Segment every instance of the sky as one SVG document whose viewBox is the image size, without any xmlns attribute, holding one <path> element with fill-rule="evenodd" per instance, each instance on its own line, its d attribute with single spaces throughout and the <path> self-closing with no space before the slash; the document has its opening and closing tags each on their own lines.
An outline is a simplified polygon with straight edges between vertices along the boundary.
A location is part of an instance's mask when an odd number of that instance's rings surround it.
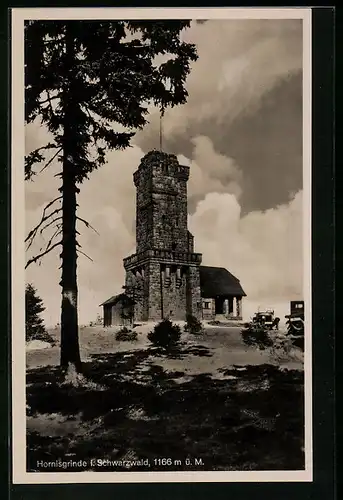
<svg viewBox="0 0 343 500">
<path fill-rule="evenodd" d="M 303 216 L 302 193 L 302 28 L 300 20 L 212 20 L 201 23 L 192 22 L 191 27 L 183 33 L 183 39 L 197 44 L 199 58 L 193 65 L 187 81 L 189 96 L 186 104 L 167 111 L 163 121 L 163 150 L 177 155 L 181 163 L 190 166 L 190 179 L 188 185 L 189 207 L 189 227 L 195 238 L 195 251 L 203 253 L 203 264 L 224 267 L 239 278 L 247 296 L 243 303 L 243 315 L 246 320 L 260 307 L 272 307 L 281 319 L 289 312 L 289 300 L 303 299 L 302 224 Z M 78 261 L 79 324 L 87 324 L 101 314 L 100 303 L 120 291 L 125 279 L 122 259 L 135 251 L 135 191 L 131 175 L 138 167 L 141 157 L 150 150 L 159 147 L 159 115 L 152 109 L 148 125 L 133 138 L 132 147 L 123 152 L 112 152 L 107 155 L 107 164 L 91 174 L 90 179 L 82 185 L 78 200 L 80 217 L 88 220 L 98 233 L 79 224 L 81 248 L 93 261 L 80 254 Z M 60 322 L 60 306 L 61 298 L 59 248 L 26 270 L 26 281 L 34 284 L 46 307 L 43 316 L 47 327 Z M 54 175 L 59 167 L 53 164 L 32 181 L 25 183 L 26 228 L 27 232 L 39 221 L 45 204 L 58 195 L 59 180 Z M 25 127 L 26 154 L 45 143 L 49 138 L 47 131 L 36 122 Z M 47 236 L 34 244 L 28 258 L 48 240 Z"/>
</svg>

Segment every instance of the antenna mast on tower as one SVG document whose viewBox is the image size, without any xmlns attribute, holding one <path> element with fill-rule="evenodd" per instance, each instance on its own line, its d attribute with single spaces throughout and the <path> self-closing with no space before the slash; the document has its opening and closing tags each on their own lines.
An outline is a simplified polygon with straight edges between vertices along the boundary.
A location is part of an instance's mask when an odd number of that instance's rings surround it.
<svg viewBox="0 0 343 500">
<path fill-rule="evenodd" d="M 161 153 L 162 152 L 163 140 L 163 118 L 164 112 L 163 107 L 160 111 L 160 126 L 159 135 L 159 139 L 160 145 L 159 143 L 160 149 Z"/>
<path fill-rule="evenodd" d="M 162 147 L 163 131 L 163 113 L 161 109 L 160 114 L 160 150 L 162 153 Z"/>
</svg>

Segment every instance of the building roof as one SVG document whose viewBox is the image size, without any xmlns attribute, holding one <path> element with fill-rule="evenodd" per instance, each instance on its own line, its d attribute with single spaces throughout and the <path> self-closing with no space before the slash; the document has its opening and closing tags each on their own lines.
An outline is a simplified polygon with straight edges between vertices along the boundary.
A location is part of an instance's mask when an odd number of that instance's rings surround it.
<svg viewBox="0 0 343 500">
<path fill-rule="evenodd" d="M 239 280 L 224 268 L 218 267 L 200 266 L 200 276 L 201 296 L 205 298 L 214 298 L 218 296 L 232 296 L 241 297 L 246 295 L 242 288 Z"/>
<path fill-rule="evenodd" d="M 131 305 L 133 304 L 133 300 L 127 295 L 124 293 L 122 293 L 111 297 L 104 302 L 99 305 L 101 306 L 110 305 L 114 305 L 118 303 L 120 301 L 124 302 L 125 301 L 127 305 Z"/>
</svg>

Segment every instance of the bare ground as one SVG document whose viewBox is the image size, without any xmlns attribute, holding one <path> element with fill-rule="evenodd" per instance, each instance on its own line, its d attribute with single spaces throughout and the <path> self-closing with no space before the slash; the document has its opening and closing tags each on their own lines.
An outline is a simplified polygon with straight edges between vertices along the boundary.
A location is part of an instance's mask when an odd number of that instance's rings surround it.
<svg viewBox="0 0 343 500">
<path fill-rule="evenodd" d="M 137 342 L 119 342 L 115 340 L 115 330 L 96 327 L 80 329 L 80 339 L 84 370 L 82 378 L 71 372 L 65 380 L 58 366 L 59 358 L 59 346 L 27 350 L 27 470 L 32 471 L 50 471 L 61 470 L 61 465 L 39 466 L 40 462 L 83 460 L 85 464 L 73 470 L 133 470 L 298 470 L 304 468 L 304 404 L 303 353 L 290 342 L 285 343 L 283 333 L 273 333 L 275 340 L 272 348 L 264 348 L 244 344 L 238 327 L 209 327 L 200 335 L 183 334 L 180 346 L 168 352 L 154 347 L 147 341 L 147 333 L 153 325 L 143 325 L 136 328 L 139 333 Z M 112 461 L 106 466 L 97 464 L 95 459 Z M 58 330 L 50 332 L 58 338 Z"/>
</svg>

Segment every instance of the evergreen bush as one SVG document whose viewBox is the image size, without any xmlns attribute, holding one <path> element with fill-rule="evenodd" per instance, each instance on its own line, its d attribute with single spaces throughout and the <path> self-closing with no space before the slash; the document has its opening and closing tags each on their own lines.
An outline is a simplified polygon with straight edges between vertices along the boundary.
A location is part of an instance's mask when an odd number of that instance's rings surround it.
<svg viewBox="0 0 343 500">
<path fill-rule="evenodd" d="M 136 341 L 138 336 L 137 332 L 131 330 L 126 327 L 124 327 L 116 333 L 116 337 L 115 337 L 117 341 Z"/>
<path fill-rule="evenodd" d="M 241 332 L 242 338 L 244 343 L 249 346 L 255 346 L 262 350 L 273 346 L 273 341 L 270 336 L 267 329 L 264 325 L 250 323 L 250 324 L 246 325 Z"/>
<path fill-rule="evenodd" d="M 186 319 L 186 323 L 184 329 L 186 331 L 193 334 L 199 334 L 203 331 L 203 327 L 201 321 L 196 318 L 196 317 L 190 314 L 187 314 Z"/>
<path fill-rule="evenodd" d="M 150 341 L 154 346 L 159 347 L 168 348 L 174 346 L 179 342 L 181 335 L 181 329 L 178 325 L 174 324 L 168 319 L 164 319 L 154 327 L 153 331 L 149 332 L 148 337 Z"/>
</svg>

